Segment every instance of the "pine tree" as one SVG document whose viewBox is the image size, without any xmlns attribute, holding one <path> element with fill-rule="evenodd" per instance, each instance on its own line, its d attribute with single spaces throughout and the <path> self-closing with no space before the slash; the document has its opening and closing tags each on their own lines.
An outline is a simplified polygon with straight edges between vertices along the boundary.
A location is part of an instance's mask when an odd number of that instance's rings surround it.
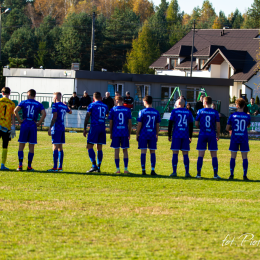
<svg viewBox="0 0 260 260">
<path fill-rule="evenodd" d="M 254 3 L 250 6 L 252 7 L 248 9 L 247 14 L 247 18 L 244 23 L 243 26 L 243 28 L 259 28 L 260 26 L 260 0 L 254 0 Z"/>
</svg>

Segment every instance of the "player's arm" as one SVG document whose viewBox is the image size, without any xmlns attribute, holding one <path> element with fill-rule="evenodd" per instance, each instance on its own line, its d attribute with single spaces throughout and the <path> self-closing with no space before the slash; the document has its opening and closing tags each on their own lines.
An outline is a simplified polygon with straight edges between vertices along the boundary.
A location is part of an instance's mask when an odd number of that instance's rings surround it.
<svg viewBox="0 0 260 260">
<path fill-rule="evenodd" d="M 130 118 L 128 121 L 128 125 L 129 137 L 129 141 L 131 137 L 132 125 L 132 121 Z"/>
<path fill-rule="evenodd" d="M 226 131 L 227 131 L 231 130 L 231 126 L 227 124 L 226 127 Z"/>
<path fill-rule="evenodd" d="M 42 109 L 41 112 L 41 117 L 38 123 L 37 124 L 38 127 L 42 124 L 46 116 L 46 112 L 45 109 Z"/>
<path fill-rule="evenodd" d="M 21 110 L 21 107 L 17 106 L 14 110 L 14 114 L 17 119 L 17 120 L 19 123 L 20 125 L 24 120 L 21 119 L 19 115 L 19 111 Z"/>
<path fill-rule="evenodd" d="M 220 122 L 216 122 L 217 136 L 217 140 L 219 140 L 220 134 Z"/>
<path fill-rule="evenodd" d="M 156 123 L 156 136 L 158 142 L 158 137 L 160 129 L 159 128 L 159 123 L 160 122 Z"/>
<path fill-rule="evenodd" d="M 48 131 L 48 135 L 51 136 L 51 129 L 54 125 L 57 119 L 57 112 L 54 112 L 53 115 L 50 126 Z"/>
<path fill-rule="evenodd" d="M 139 134 L 142 127 L 142 122 L 138 122 L 136 133 L 136 140 L 138 141 L 139 138 Z"/>
<path fill-rule="evenodd" d="M 196 128 L 200 129 L 198 128 L 200 128 L 199 125 L 199 121 L 195 121 L 195 124 Z"/>
<path fill-rule="evenodd" d="M 87 112 L 86 115 L 84 123 L 84 130 L 83 135 L 85 138 L 87 134 L 87 130 L 86 132 L 88 122 L 91 115 L 91 112 Z"/>
<path fill-rule="evenodd" d="M 110 129 L 110 139 L 112 139 L 112 134 L 113 124 L 113 120 L 111 120 L 109 121 Z"/>
<path fill-rule="evenodd" d="M 72 111 L 68 106 L 69 112 L 66 113 L 71 114 L 72 114 Z"/>
<path fill-rule="evenodd" d="M 171 141 L 172 137 L 173 122 L 172 120 L 169 120 L 168 131 L 168 140 Z"/>
<path fill-rule="evenodd" d="M 192 141 L 193 127 L 193 122 L 192 122 L 190 123 L 189 124 L 189 135 L 190 143 Z"/>
<path fill-rule="evenodd" d="M 12 114 L 11 119 L 12 124 L 10 132 L 10 138 L 12 138 L 12 139 L 16 136 L 15 127 L 15 116 L 16 115 Z"/>
</svg>

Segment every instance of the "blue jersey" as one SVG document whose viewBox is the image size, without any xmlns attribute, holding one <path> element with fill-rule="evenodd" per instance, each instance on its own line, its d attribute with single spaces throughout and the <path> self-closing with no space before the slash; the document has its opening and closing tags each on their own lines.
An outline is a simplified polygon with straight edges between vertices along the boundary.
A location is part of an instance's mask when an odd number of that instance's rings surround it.
<svg viewBox="0 0 260 260">
<path fill-rule="evenodd" d="M 157 133 L 156 128 L 156 124 L 161 122 L 160 114 L 159 113 L 156 109 L 152 108 L 145 108 L 139 112 L 139 115 L 137 121 L 142 123 L 142 127 L 140 133 L 140 138 L 148 139 L 153 139 L 155 138 Z"/>
<path fill-rule="evenodd" d="M 173 138 L 189 138 L 189 124 L 192 123 L 193 123 L 193 117 L 191 113 L 188 109 L 184 108 L 178 108 L 172 110 L 170 120 L 174 122 L 173 133 Z"/>
<path fill-rule="evenodd" d="M 218 111 L 215 110 L 211 108 L 204 108 L 199 110 L 197 115 L 196 120 L 200 122 L 200 130 L 199 135 L 214 136 L 216 136 L 216 132 L 215 128 L 216 126 L 216 122 L 220 122 Z"/>
<path fill-rule="evenodd" d="M 45 110 L 42 104 L 37 101 L 33 99 L 26 99 L 28 100 L 21 101 L 19 105 L 17 106 L 21 107 L 23 114 L 24 123 L 22 124 L 29 124 L 32 122 L 37 122 L 38 116 L 41 112 L 43 110 Z"/>
<path fill-rule="evenodd" d="M 57 119 L 54 125 L 51 130 L 53 131 L 51 132 L 60 131 L 65 131 L 64 120 L 65 114 L 70 112 L 70 110 L 66 105 L 61 102 L 57 102 L 59 103 L 53 103 L 52 108 L 52 114 L 55 113 L 57 113 Z"/>
<path fill-rule="evenodd" d="M 87 112 L 90 112 L 91 114 L 91 127 L 94 126 L 100 126 L 100 128 L 104 128 L 105 130 L 105 123 L 106 115 L 107 115 L 109 111 L 108 110 L 108 106 L 100 101 L 95 101 L 97 102 L 91 103 L 88 107 Z"/>
<path fill-rule="evenodd" d="M 132 118 L 130 109 L 123 106 L 115 106 L 117 107 L 113 107 L 110 111 L 109 118 L 109 120 L 113 120 L 113 126 L 112 133 L 112 137 L 127 137 L 129 136 L 128 125 L 129 119 L 131 119 Z"/>
<path fill-rule="evenodd" d="M 230 116 L 227 124 L 231 126 L 232 127 L 232 131 L 231 142 L 236 143 L 248 143 L 248 135 L 247 128 L 250 124 L 251 119 L 250 115 L 247 114 L 243 112 L 236 112 L 231 115 Z"/>
</svg>

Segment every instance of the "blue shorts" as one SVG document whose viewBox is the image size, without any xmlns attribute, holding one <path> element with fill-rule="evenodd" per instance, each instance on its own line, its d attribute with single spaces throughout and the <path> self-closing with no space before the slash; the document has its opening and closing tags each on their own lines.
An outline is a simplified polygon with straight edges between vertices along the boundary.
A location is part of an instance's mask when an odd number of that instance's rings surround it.
<svg viewBox="0 0 260 260">
<path fill-rule="evenodd" d="M 102 128 L 102 129 L 98 126 L 92 126 L 91 128 L 90 126 L 89 135 L 88 133 L 87 143 L 94 144 L 100 144 L 105 145 L 106 143 L 106 133 L 105 128 Z"/>
<path fill-rule="evenodd" d="M 128 136 L 123 136 L 125 137 L 112 137 L 111 147 L 117 149 L 121 147 L 123 149 L 129 148 L 129 140 Z"/>
<path fill-rule="evenodd" d="M 231 152 L 235 152 L 239 151 L 244 152 L 248 152 L 250 151 L 249 147 L 249 143 L 248 142 L 244 143 L 240 143 L 232 142 L 232 140 L 231 140 L 229 149 Z"/>
<path fill-rule="evenodd" d="M 21 125 L 19 138 L 18 141 L 20 143 L 24 143 L 37 144 L 37 127 L 36 123 L 32 122 L 34 123 L 29 124 L 25 122 L 24 121 Z"/>
<path fill-rule="evenodd" d="M 156 137 L 155 139 L 150 139 L 140 138 L 139 136 L 138 149 L 147 149 L 147 148 L 151 150 L 157 150 L 157 141 Z"/>
<path fill-rule="evenodd" d="M 54 131 L 54 133 L 52 133 L 52 144 L 65 144 L 65 131 Z"/>
<path fill-rule="evenodd" d="M 172 138 L 171 150 L 176 151 L 180 151 L 178 150 L 185 151 L 190 151 L 190 143 L 189 138 Z"/>
<path fill-rule="evenodd" d="M 203 135 L 199 135 L 198 140 L 197 146 L 197 150 L 202 151 L 203 151 L 207 150 L 207 144 L 208 146 L 208 150 L 210 151 L 218 151 L 218 147 L 217 143 L 216 136 L 209 136 Z"/>
</svg>

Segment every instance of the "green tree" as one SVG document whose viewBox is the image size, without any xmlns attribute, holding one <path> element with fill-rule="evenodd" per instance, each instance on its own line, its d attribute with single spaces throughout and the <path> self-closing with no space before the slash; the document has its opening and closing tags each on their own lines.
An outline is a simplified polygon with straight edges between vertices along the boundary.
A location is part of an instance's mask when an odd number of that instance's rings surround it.
<svg viewBox="0 0 260 260">
<path fill-rule="evenodd" d="M 154 70 L 149 68 L 149 67 L 155 60 L 159 58 L 160 54 L 160 52 L 157 43 L 154 41 L 152 31 L 149 27 L 148 23 L 146 21 L 143 27 L 141 32 L 139 32 L 138 37 L 137 39 L 133 40 L 133 46 L 132 51 L 128 53 L 127 58 L 127 62 L 125 66 L 125 71 L 127 72 L 139 74 L 153 74 Z"/>
<path fill-rule="evenodd" d="M 36 57 L 35 56 L 34 66 L 39 68 L 39 67 L 43 66 L 44 68 L 46 65 L 46 61 L 48 53 L 49 53 L 47 49 L 46 48 L 46 42 L 43 42 L 43 41 L 39 43 L 39 46 Z"/>
<path fill-rule="evenodd" d="M 24 58 L 9 58 L 9 67 L 12 68 L 26 68 L 26 59 Z"/>
<path fill-rule="evenodd" d="M 251 8 L 248 9 L 247 14 L 247 18 L 244 23 L 243 26 L 243 28 L 259 28 L 260 26 L 260 0 L 254 0 L 253 5 L 252 3 Z"/>
<path fill-rule="evenodd" d="M 166 17 L 168 24 L 169 27 L 177 23 L 181 22 L 184 14 L 183 11 L 181 14 L 180 12 L 180 8 L 177 0 L 171 0 L 171 1 L 167 10 Z"/>
<path fill-rule="evenodd" d="M 228 18 L 229 22 L 229 26 L 234 29 L 240 29 L 244 21 L 244 19 L 242 15 L 237 8 L 234 13 L 232 12 L 229 16 Z"/>
<path fill-rule="evenodd" d="M 203 3 L 200 13 L 201 13 L 200 18 L 200 22 L 198 23 L 198 27 L 201 28 L 207 29 L 212 28 L 212 26 L 216 17 L 216 14 L 214 9 L 211 3 L 207 0 L 205 0 Z"/>
</svg>

